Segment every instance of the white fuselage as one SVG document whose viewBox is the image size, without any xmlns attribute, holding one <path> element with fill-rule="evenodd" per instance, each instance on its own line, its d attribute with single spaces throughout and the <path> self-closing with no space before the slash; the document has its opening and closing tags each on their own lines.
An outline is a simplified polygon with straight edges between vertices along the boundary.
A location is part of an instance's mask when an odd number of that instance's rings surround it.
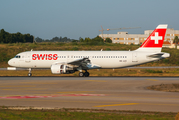
<svg viewBox="0 0 179 120">
<path fill-rule="evenodd" d="M 132 51 L 26 51 L 28 52 L 23 52 L 16 55 L 21 57 L 11 58 L 13 59 L 9 60 L 8 64 L 15 67 L 26 68 L 50 68 L 52 64 L 59 63 L 67 64 L 68 63 L 72 61 L 84 58 L 89 58 L 90 62 L 90 64 L 88 67 L 88 69 L 102 68 L 120 68 L 125 67 L 132 66 L 149 62 L 154 61 L 161 59 L 162 58 L 152 58 L 147 56 L 151 55 L 156 53 L 152 52 Z"/>
</svg>

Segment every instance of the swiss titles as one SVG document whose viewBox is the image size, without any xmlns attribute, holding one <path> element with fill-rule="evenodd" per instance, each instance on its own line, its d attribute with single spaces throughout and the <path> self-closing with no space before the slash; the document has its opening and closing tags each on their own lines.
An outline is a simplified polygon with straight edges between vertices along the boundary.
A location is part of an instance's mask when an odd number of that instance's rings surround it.
<svg viewBox="0 0 179 120">
<path fill-rule="evenodd" d="M 32 54 L 32 60 L 57 60 L 58 58 L 57 54 Z"/>
</svg>

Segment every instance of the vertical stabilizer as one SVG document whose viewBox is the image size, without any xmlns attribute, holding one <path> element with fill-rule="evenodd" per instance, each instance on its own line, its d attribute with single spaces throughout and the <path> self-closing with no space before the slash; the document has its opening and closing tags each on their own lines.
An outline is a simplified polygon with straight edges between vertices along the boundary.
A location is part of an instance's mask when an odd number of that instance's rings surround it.
<svg viewBox="0 0 179 120">
<path fill-rule="evenodd" d="M 140 47 L 141 48 L 139 48 L 135 51 L 142 51 L 157 52 L 161 52 L 162 46 L 163 46 L 163 42 L 165 37 L 165 35 L 167 28 L 168 25 L 166 24 L 161 24 L 157 26 L 157 27 L 150 35 Z"/>
</svg>

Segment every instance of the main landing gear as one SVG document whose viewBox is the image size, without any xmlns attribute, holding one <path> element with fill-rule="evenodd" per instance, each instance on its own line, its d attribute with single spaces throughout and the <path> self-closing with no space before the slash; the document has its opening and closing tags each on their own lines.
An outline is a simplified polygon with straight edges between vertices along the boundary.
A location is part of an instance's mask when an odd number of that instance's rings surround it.
<svg viewBox="0 0 179 120">
<path fill-rule="evenodd" d="M 89 72 L 85 71 L 87 72 L 80 72 L 79 75 L 81 77 L 89 77 L 90 73 L 89 75 Z"/>
<path fill-rule="evenodd" d="M 29 70 L 28 76 L 31 77 L 32 76 L 31 69 L 30 67 Z"/>
</svg>

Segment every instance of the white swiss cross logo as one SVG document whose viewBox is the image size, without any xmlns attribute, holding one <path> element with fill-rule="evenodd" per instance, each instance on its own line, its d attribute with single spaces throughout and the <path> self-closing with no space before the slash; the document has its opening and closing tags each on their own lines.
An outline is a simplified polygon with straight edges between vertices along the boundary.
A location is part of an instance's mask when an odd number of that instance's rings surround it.
<svg viewBox="0 0 179 120">
<path fill-rule="evenodd" d="M 155 40 L 155 44 L 158 44 L 160 39 L 161 40 L 162 40 L 162 36 L 158 36 L 158 32 L 155 32 L 155 36 L 151 36 L 151 40 Z"/>
</svg>

